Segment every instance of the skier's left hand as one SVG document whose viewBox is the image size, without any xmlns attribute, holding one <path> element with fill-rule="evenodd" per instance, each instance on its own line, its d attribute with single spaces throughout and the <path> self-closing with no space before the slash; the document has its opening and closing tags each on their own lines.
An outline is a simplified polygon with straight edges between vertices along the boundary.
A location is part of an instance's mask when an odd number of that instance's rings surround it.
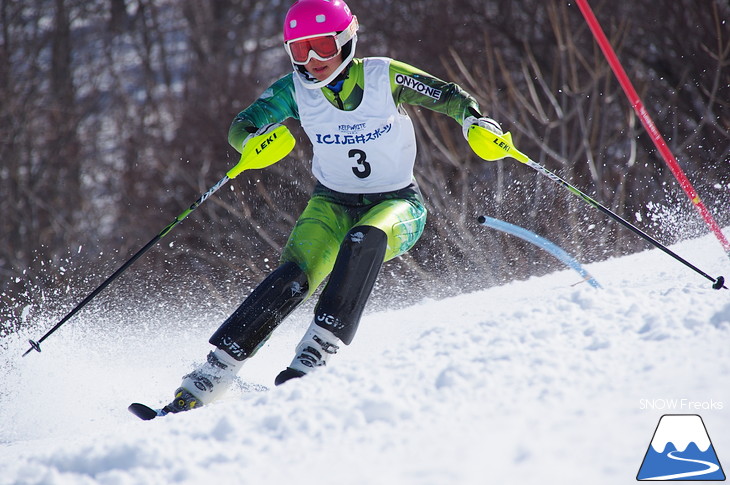
<svg viewBox="0 0 730 485">
<path fill-rule="evenodd" d="M 243 153 L 244 148 L 248 142 L 252 139 L 264 134 L 267 134 L 277 129 L 282 124 L 278 123 L 270 123 L 259 128 L 252 132 L 243 140 L 240 152 Z M 254 128 L 249 129 L 253 130 Z"/>
<path fill-rule="evenodd" d="M 477 118 L 473 116 L 469 116 L 464 119 L 462 126 L 463 135 L 468 142 L 469 138 L 468 139 L 469 128 L 473 125 L 477 125 L 493 133 L 498 135 L 502 135 L 503 133 L 501 126 L 496 121 L 492 119 L 487 117 L 483 117 Z"/>
</svg>

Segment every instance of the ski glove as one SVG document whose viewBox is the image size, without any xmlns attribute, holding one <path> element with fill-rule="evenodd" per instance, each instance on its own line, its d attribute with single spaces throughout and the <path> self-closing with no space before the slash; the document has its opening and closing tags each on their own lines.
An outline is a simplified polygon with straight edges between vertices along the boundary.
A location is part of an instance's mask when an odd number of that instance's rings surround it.
<svg viewBox="0 0 730 485">
<path fill-rule="evenodd" d="M 243 140 L 240 152 L 243 153 L 244 149 L 246 145 L 251 139 L 261 135 L 267 134 L 273 131 L 282 126 L 280 123 L 270 123 L 259 128 L 254 131 L 255 127 L 250 127 L 246 129 L 251 133 Z"/>
<path fill-rule="evenodd" d="M 503 133 L 501 126 L 494 120 L 490 118 L 484 117 L 477 118 L 473 116 L 469 116 L 464 119 L 462 126 L 463 135 L 467 141 L 469 140 L 468 135 L 470 127 L 475 124 L 493 133 L 498 135 L 502 135 Z"/>
</svg>

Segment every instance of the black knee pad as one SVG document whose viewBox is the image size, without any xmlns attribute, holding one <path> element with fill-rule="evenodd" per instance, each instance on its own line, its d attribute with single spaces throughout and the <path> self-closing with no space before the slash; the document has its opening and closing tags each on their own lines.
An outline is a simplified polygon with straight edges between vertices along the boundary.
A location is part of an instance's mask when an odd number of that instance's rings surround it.
<svg viewBox="0 0 730 485">
<path fill-rule="evenodd" d="M 354 337 L 362 314 L 384 260 L 387 247 L 387 235 L 381 229 L 370 226 L 357 226 L 349 231 L 342 243 L 332 272 L 315 310 L 315 322 L 320 326 L 330 331 L 346 344 L 350 344 Z"/>
<path fill-rule="evenodd" d="M 306 297 L 308 292 L 308 276 L 294 263 L 288 261 L 275 270 L 263 281 L 256 288 L 239 307 L 220 327 L 209 340 L 211 344 L 225 351 L 235 359 L 240 361 L 252 356 L 260 346 L 285 317 L 289 315 Z"/>
</svg>

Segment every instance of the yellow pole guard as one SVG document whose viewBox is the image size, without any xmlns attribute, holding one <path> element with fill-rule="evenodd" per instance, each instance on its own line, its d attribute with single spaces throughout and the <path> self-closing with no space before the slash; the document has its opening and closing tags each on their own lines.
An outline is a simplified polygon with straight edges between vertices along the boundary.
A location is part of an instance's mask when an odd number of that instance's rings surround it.
<svg viewBox="0 0 730 485">
<path fill-rule="evenodd" d="M 502 135 L 498 135 L 478 125 L 473 125 L 469 127 L 468 135 L 468 142 L 473 151 L 481 158 L 488 161 L 494 161 L 502 159 L 506 157 L 511 157 L 523 163 L 527 163 L 530 159 L 514 147 L 511 135 L 508 131 Z"/>
<path fill-rule="evenodd" d="M 233 179 L 245 170 L 252 169 L 259 169 L 267 167 L 279 161 L 288 155 L 294 147 L 296 142 L 293 136 L 286 126 L 280 125 L 274 129 L 250 139 L 245 145 L 239 162 L 231 169 L 226 174 L 229 179 Z"/>
</svg>

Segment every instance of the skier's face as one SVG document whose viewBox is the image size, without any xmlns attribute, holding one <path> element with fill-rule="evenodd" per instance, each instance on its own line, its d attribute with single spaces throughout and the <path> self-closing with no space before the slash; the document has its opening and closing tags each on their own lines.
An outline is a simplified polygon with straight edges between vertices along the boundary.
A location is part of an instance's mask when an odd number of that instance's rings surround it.
<svg viewBox="0 0 730 485">
<path fill-rule="evenodd" d="M 322 61 L 313 57 L 304 67 L 307 71 L 319 81 L 327 79 L 342 62 L 342 55 L 340 54 L 326 61 Z"/>
</svg>

